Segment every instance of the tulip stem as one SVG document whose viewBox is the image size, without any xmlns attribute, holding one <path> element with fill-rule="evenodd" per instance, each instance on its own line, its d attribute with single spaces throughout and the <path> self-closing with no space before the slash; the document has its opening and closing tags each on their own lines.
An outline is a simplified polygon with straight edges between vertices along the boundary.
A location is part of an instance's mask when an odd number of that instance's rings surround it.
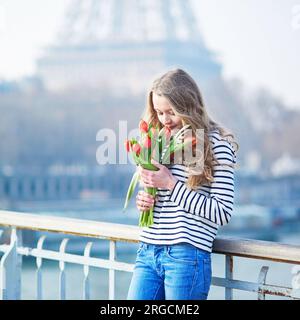
<svg viewBox="0 0 300 320">
<path fill-rule="evenodd" d="M 154 221 L 153 216 L 153 212 L 154 206 L 151 207 L 151 208 L 145 211 L 142 211 L 141 215 L 140 213 L 139 226 L 144 227 L 148 227 L 152 225 Z M 155 197 L 157 190 L 157 188 L 152 187 L 148 187 L 144 189 L 146 192 L 154 197 Z"/>
</svg>

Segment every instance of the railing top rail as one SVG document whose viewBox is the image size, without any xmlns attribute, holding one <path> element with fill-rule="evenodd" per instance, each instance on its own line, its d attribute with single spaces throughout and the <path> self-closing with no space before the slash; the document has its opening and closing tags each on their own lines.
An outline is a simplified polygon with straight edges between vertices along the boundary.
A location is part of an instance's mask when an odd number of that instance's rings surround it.
<svg viewBox="0 0 300 320">
<path fill-rule="evenodd" d="M 265 260 L 270 260 L 280 262 L 295 264 L 300 264 L 300 245 L 294 245 L 277 242 L 263 241 L 259 240 L 236 238 L 224 237 L 220 237 L 215 239 L 213 250 L 214 253 L 219 253 L 223 254 L 243 257 L 248 258 L 260 259 Z"/>
<path fill-rule="evenodd" d="M 103 222 L 82 219 L 78 219 L 63 217 L 32 214 L 0 210 L 0 225 L 7 226 L 13 226 L 18 228 L 62 233 L 97 238 L 122 241 L 137 242 L 139 237 L 139 228 L 135 226 Z"/>
<path fill-rule="evenodd" d="M 53 232 L 111 240 L 133 242 L 138 242 L 139 238 L 140 228 L 136 226 L 103 222 L 80 219 L 52 216 L 24 213 L 2 210 L 0 210 L 0 225 L 14 227 L 22 229 L 27 229 Z M 218 237 L 214 243 L 213 252 L 216 253 L 243 257 L 259 259 L 263 259 L 277 261 L 288 263 L 300 264 L 300 246 L 281 243 L 248 239 L 222 237 Z"/>
</svg>

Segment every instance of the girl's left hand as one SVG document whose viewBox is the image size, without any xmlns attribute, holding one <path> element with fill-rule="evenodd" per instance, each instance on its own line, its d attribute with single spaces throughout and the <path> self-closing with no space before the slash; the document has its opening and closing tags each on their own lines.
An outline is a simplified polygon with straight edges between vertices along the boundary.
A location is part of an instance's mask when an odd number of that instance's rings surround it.
<svg viewBox="0 0 300 320">
<path fill-rule="evenodd" d="M 153 171 L 145 169 L 140 166 L 139 167 L 139 171 L 142 182 L 145 187 L 153 187 L 157 188 L 168 189 L 172 191 L 177 181 L 177 180 L 171 173 L 168 168 L 163 165 L 152 159 L 151 161 L 153 165 L 154 165 L 160 170 L 156 171 Z"/>
</svg>

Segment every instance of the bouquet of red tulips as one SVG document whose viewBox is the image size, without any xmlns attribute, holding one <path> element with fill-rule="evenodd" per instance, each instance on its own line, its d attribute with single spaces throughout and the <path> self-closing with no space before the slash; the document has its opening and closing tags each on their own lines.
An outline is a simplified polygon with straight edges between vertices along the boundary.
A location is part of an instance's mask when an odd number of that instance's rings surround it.
<svg viewBox="0 0 300 320">
<path fill-rule="evenodd" d="M 189 126 L 185 126 L 173 136 L 171 136 L 171 131 L 168 127 L 164 127 L 160 131 L 158 127 L 141 120 L 139 126 L 141 136 L 139 142 L 137 139 L 125 140 L 125 147 L 127 152 L 131 153 L 136 165 L 139 165 L 148 170 L 157 171 L 157 167 L 150 162 L 153 157 L 158 162 L 162 164 L 169 164 L 177 151 L 182 151 L 185 145 L 179 138 L 181 135 Z M 139 179 L 139 174 L 136 170 L 132 178 L 128 189 L 124 206 L 124 211 L 127 207 L 129 202 L 134 192 Z M 150 209 L 142 212 L 139 221 L 139 226 L 146 227 L 153 225 L 153 206 Z M 145 191 L 155 197 L 157 190 L 155 187 L 145 187 Z"/>
</svg>

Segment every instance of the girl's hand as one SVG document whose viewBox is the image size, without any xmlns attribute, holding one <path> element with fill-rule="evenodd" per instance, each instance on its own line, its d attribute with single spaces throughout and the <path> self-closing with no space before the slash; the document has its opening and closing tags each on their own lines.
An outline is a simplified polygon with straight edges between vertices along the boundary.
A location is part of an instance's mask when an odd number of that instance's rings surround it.
<svg viewBox="0 0 300 320">
<path fill-rule="evenodd" d="M 140 175 L 143 185 L 146 187 L 153 187 L 157 188 L 168 189 L 172 191 L 177 181 L 177 180 L 171 173 L 168 168 L 163 165 L 152 159 L 152 164 L 153 164 L 160 170 L 156 171 L 154 171 L 143 169 L 140 165 L 139 168 Z"/>
<path fill-rule="evenodd" d="M 146 211 L 148 210 L 154 205 L 155 199 L 153 196 L 144 191 L 139 191 L 136 197 L 136 204 L 139 211 Z"/>
</svg>

